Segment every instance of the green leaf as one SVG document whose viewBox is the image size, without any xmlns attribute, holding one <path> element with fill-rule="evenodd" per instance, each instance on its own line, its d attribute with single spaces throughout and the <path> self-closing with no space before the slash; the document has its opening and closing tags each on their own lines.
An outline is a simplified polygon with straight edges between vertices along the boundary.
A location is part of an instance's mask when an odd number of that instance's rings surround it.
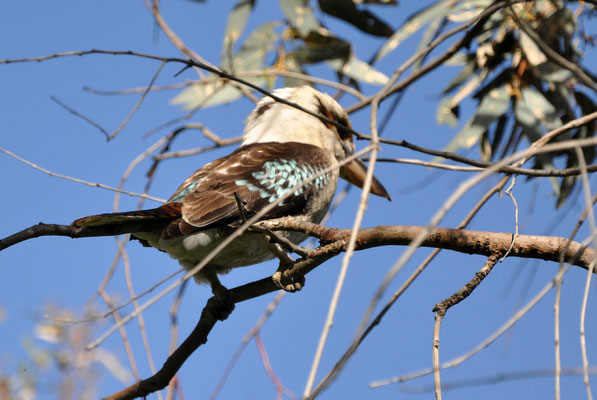
<svg viewBox="0 0 597 400">
<path fill-rule="evenodd" d="M 354 26 L 364 32 L 376 36 L 383 37 L 387 37 L 391 36 L 394 30 L 389 25 L 374 14 L 367 10 L 358 8 L 353 0 L 319 0 L 318 2 L 321 10 L 327 14 L 340 19 Z"/>
<path fill-rule="evenodd" d="M 312 31 L 319 31 L 322 27 L 318 20 L 315 17 L 311 9 L 308 5 L 308 0 L 280 0 L 280 6 L 284 14 L 293 28 L 296 29 L 301 37 L 305 37 Z"/>
<path fill-rule="evenodd" d="M 417 53 L 428 46 L 437 35 L 441 28 L 445 26 L 443 18 L 437 18 L 432 21 L 424 32 L 416 50 Z M 420 69 L 427 57 L 420 57 L 413 66 L 414 70 Z"/>
<path fill-rule="evenodd" d="M 540 93 L 533 89 L 526 87 L 521 90 L 522 94 L 515 102 L 514 107 L 514 114 L 517 122 L 522 128 L 524 133 L 529 139 L 529 141 L 533 142 L 541 138 L 543 131 L 541 127 L 542 120 L 550 119 L 555 109 Z M 541 168 L 555 169 L 552 160 L 552 156 L 548 154 L 537 155 L 536 162 Z M 560 186 L 556 177 L 549 177 L 549 179 L 555 194 L 560 197 Z"/>
<path fill-rule="evenodd" d="M 470 1 L 465 1 L 459 2 L 455 5 L 451 9 L 446 17 L 452 22 L 463 22 L 471 19 L 476 17 L 493 2 L 490 0 L 472 0 Z"/>
<path fill-rule="evenodd" d="M 473 58 L 465 65 L 442 92 L 442 94 L 446 94 L 450 92 L 460 85 L 468 78 L 473 74 L 477 67 L 475 59 Z"/>
<path fill-rule="evenodd" d="M 357 4 L 370 4 L 389 5 L 396 5 L 399 3 L 395 0 L 352 0 Z"/>
<path fill-rule="evenodd" d="M 597 106 L 593 100 L 583 92 L 579 91 L 574 91 L 574 96 L 577 103 L 581 109 L 583 116 L 591 113 L 597 111 Z M 594 127 L 596 122 L 589 124 Z"/>
<path fill-rule="evenodd" d="M 508 119 L 508 114 L 505 114 L 500 117 L 495 125 L 495 127 L 492 139 L 491 148 L 491 154 L 489 160 L 490 161 L 496 153 L 502 140 Z"/>
<path fill-rule="evenodd" d="M 567 177 L 563 177 L 560 185 L 555 193 L 559 193 L 557 199 L 556 208 L 560 208 L 567 201 L 569 197 L 572 192 L 577 180 L 575 176 L 569 176 Z"/>
<path fill-rule="evenodd" d="M 443 18 L 450 3 L 450 0 L 440 0 L 434 4 L 423 9 L 409 18 L 382 46 L 378 53 L 376 55 L 374 61 L 376 62 L 382 59 L 401 44 L 406 39 L 416 32 L 425 24 L 429 21 L 435 18 Z"/>
<path fill-rule="evenodd" d="M 491 160 L 492 156 L 492 147 L 491 142 L 489 136 L 489 132 L 486 130 L 481 136 L 480 140 L 479 141 L 481 157 L 481 160 L 485 162 L 489 162 Z"/>
<path fill-rule="evenodd" d="M 246 26 L 247 21 L 252 11 L 255 4 L 255 0 L 239 0 L 232 10 L 229 13 L 226 25 L 222 48 L 222 53 L 221 58 L 223 67 L 228 69 L 229 59 L 233 52 L 235 43 L 240 37 Z"/>
<path fill-rule="evenodd" d="M 454 122 L 450 117 L 447 110 L 454 110 L 460 103 L 464 99 L 468 96 L 484 81 L 488 74 L 488 69 L 483 69 L 477 74 L 473 75 L 465 85 L 454 95 L 450 98 L 446 99 L 448 101 L 442 101 L 439 106 L 444 108 L 439 110 L 438 108 L 437 119 L 438 124 L 447 123 L 452 127 L 456 126 L 458 121 Z M 448 117 L 448 119 L 444 121 L 443 117 Z"/>
<path fill-rule="evenodd" d="M 305 44 L 297 48 L 290 54 L 301 64 L 315 63 L 327 60 L 336 59 L 340 58 L 345 60 L 349 58 L 351 51 L 351 47 L 350 43 L 326 33 L 325 35 L 319 32 L 311 31 L 304 40 Z"/>
<path fill-rule="evenodd" d="M 519 42 L 520 46 L 528 61 L 531 66 L 537 66 L 542 64 L 546 62 L 547 58 L 545 55 L 532 39 L 525 33 L 521 31 L 519 34 L 520 35 Z"/>
<path fill-rule="evenodd" d="M 375 69 L 370 65 L 360 60 L 352 53 L 346 61 L 338 59 L 334 60 L 326 61 L 327 64 L 338 72 L 349 77 L 361 82 L 378 85 L 382 85 L 388 82 L 389 78 L 381 72 Z"/>
<path fill-rule="evenodd" d="M 459 119 L 459 108 L 457 104 L 456 107 L 451 106 L 451 98 L 444 98 L 440 103 L 437 109 L 436 116 L 436 121 L 438 125 L 446 124 L 454 129 L 458 125 Z"/>
<path fill-rule="evenodd" d="M 550 83 L 569 83 L 574 76 L 570 70 L 562 68 L 550 62 L 545 63 L 537 66 L 535 69 L 536 74 L 543 80 Z"/>
<path fill-rule="evenodd" d="M 455 136 L 451 141 L 444 149 L 446 151 L 455 151 L 461 148 L 469 148 L 476 143 L 482 134 L 487 131 L 490 125 L 500 117 L 507 112 L 510 102 L 510 96 L 509 92 L 505 86 L 500 86 L 489 91 L 482 99 L 475 113 L 462 129 Z"/>
<path fill-rule="evenodd" d="M 523 87 L 521 91 L 524 102 L 528 107 L 533 116 L 548 130 L 552 130 L 561 127 L 562 123 L 558 115 L 556 108 L 538 91 L 529 87 Z"/>
<path fill-rule="evenodd" d="M 285 70 L 291 72 L 295 72 L 305 74 L 305 71 L 301 67 L 300 63 L 298 63 L 296 59 L 290 55 L 284 58 L 284 66 Z M 306 85 L 310 85 L 311 83 L 307 81 L 301 79 L 288 77 L 284 77 L 284 86 L 289 87 L 296 87 Z"/>
</svg>

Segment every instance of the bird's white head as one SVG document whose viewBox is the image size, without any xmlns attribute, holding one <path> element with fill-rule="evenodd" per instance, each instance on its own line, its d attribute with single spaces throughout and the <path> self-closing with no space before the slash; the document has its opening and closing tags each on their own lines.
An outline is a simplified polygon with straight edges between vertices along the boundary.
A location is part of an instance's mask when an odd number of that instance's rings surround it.
<svg viewBox="0 0 597 400">
<path fill-rule="evenodd" d="M 305 143 L 317 146 L 333 154 L 338 162 L 354 151 L 352 134 L 314 116 L 295 108 L 276 101 L 269 97 L 264 97 L 257 105 L 247 119 L 243 139 L 243 145 L 254 143 L 275 142 L 296 142 Z M 330 96 L 320 92 L 308 86 L 277 89 L 272 93 L 276 96 L 298 105 L 305 109 L 328 118 L 344 126 L 351 127 L 347 112 Z"/>
<path fill-rule="evenodd" d="M 247 119 L 242 141 L 242 145 L 270 142 L 296 142 L 310 144 L 321 148 L 333 155 L 336 161 L 341 161 L 354 152 L 354 146 L 352 133 L 296 108 L 276 101 L 269 97 L 264 97 L 257 105 Z M 307 86 L 277 89 L 272 93 L 276 96 L 296 104 L 315 114 L 321 115 L 346 127 L 351 128 L 349 117 L 342 107 L 330 96 Z M 366 167 L 358 160 L 353 160 L 340 168 L 340 176 L 357 186 L 362 187 L 366 173 Z M 374 177 L 371 189 L 371 193 L 391 199 L 389 195 L 381 183 Z"/>
</svg>

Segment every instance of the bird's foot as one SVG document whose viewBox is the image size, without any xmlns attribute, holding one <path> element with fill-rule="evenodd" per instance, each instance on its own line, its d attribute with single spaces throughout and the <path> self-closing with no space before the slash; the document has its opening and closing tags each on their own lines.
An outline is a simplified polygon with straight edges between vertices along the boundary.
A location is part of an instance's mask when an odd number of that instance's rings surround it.
<svg viewBox="0 0 597 400">
<path fill-rule="evenodd" d="M 305 283 L 305 277 L 303 276 L 297 280 L 291 279 L 290 282 L 281 282 L 289 279 L 283 277 L 283 271 L 279 270 L 273 274 L 272 279 L 274 283 L 278 288 L 291 293 L 298 292 L 304 287 Z"/>
<path fill-rule="evenodd" d="M 214 295 L 213 297 L 209 299 L 207 304 L 207 308 L 217 320 L 225 321 L 234 309 L 235 305 L 230 296 L 222 297 L 218 295 Z"/>
<path fill-rule="evenodd" d="M 215 273 L 209 273 L 205 275 L 209 281 L 214 296 L 208 302 L 208 308 L 216 319 L 223 321 L 228 318 L 228 317 L 235 308 L 235 304 L 228 289 L 221 284 Z"/>
</svg>

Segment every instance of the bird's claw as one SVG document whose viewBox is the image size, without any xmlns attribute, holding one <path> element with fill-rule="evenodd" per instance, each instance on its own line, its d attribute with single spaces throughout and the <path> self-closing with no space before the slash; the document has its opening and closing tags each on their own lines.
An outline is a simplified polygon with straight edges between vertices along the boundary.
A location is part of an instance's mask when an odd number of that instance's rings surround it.
<svg viewBox="0 0 597 400">
<path fill-rule="evenodd" d="M 214 296 L 208 300 L 208 307 L 215 319 L 222 321 L 228 318 L 228 317 L 235 308 L 235 304 L 228 289 L 221 284 L 216 274 L 209 270 L 203 273 L 210 284 L 212 292 Z"/>
<path fill-rule="evenodd" d="M 235 308 L 235 304 L 229 294 L 228 290 L 220 291 L 208 300 L 208 307 L 215 319 L 222 321 L 226 320 Z"/>
<path fill-rule="evenodd" d="M 304 287 L 305 283 L 305 277 L 303 276 L 298 280 L 296 281 L 292 278 L 291 282 L 286 284 L 282 282 L 283 278 L 283 271 L 276 271 L 272 277 L 272 279 L 276 287 L 287 292 L 293 293 L 300 291 Z"/>
</svg>

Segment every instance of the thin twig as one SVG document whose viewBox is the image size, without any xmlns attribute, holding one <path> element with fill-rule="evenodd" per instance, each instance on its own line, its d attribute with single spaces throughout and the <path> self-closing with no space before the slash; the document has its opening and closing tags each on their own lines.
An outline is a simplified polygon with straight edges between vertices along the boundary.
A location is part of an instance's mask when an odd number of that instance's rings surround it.
<svg viewBox="0 0 597 400">
<path fill-rule="evenodd" d="M 554 286 L 556 281 L 560 280 L 563 276 L 570 268 L 570 265 L 556 275 L 556 277 L 549 283 L 532 299 L 522 308 L 518 311 L 505 323 L 495 332 L 468 352 L 458 357 L 441 364 L 440 369 L 445 369 L 458 366 L 459 365 L 487 347 L 513 326 L 517 322 L 546 295 L 549 291 Z M 385 380 L 372 382 L 369 387 L 375 388 L 394 383 L 410 380 L 434 373 L 432 368 L 428 368 L 410 374 Z"/>
<path fill-rule="evenodd" d="M 101 188 L 119 193 L 125 194 L 130 196 L 144 198 L 161 203 L 165 203 L 166 200 L 149 195 L 132 192 L 109 186 L 99 183 L 94 183 L 76 178 L 56 173 L 39 166 L 17 155 L 6 149 L 0 148 L 0 151 L 24 163 L 29 166 L 42 172 L 50 176 L 59 178 L 83 184 L 88 186 Z"/>
<path fill-rule="evenodd" d="M 167 276 L 156 283 L 149 288 L 123 303 L 113 308 L 114 309 L 103 314 L 95 315 L 88 318 L 74 320 L 72 319 L 67 319 L 45 314 L 44 318 L 55 321 L 65 323 L 74 324 L 90 322 L 96 320 L 105 318 L 111 315 L 112 311 L 118 311 L 130 304 L 135 300 L 137 300 L 150 293 L 154 290 L 173 277 L 180 273 L 184 271 L 184 268 L 181 268 Z M 100 285 L 97 293 L 99 295 L 104 286 Z M 90 307 L 92 301 L 88 301 L 86 307 Z"/>
<path fill-rule="evenodd" d="M 442 400 L 441 388 L 439 354 L 440 332 L 441 324 L 444 317 L 448 310 L 468 297 L 472 293 L 491 271 L 500 259 L 501 254 L 497 253 L 491 255 L 486 261 L 484 265 L 467 284 L 448 298 L 436 304 L 432 311 L 436 313 L 435 320 L 433 338 L 433 363 L 435 390 L 436 400 Z"/>
<path fill-rule="evenodd" d="M 178 313 L 185 289 L 188 285 L 188 280 L 181 285 L 173 302 L 169 310 L 171 330 L 170 339 L 169 355 L 173 354 L 177 347 L 178 339 Z M 166 400 L 174 400 L 175 387 L 178 385 L 172 385 L 172 381 L 175 381 L 177 376 L 175 375 L 168 387 L 166 395 Z"/>
<path fill-rule="evenodd" d="M 473 163 L 477 166 L 460 166 L 424 161 L 416 159 L 394 158 L 379 158 L 378 162 L 402 163 L 407 164 L 424 166 L 439 169 L 464 172 L 477 172 L 482 171 L 491 166 L 493 164 L 480 161 L 463 158 L 456 161 L 471 164 Z M 503 173 L 535 177 L 558 177 L 577 176 L 581 174 L 580 167 L 572 167 L 558 170 L 540 169 L 530 169 L 508 166 L 501 168 L 499 172 Z M 587 172 L 593 172 L 597 171 L 597 164 L 587 165 Z M 484 164 L 484 166 L 478 166 Z"/>
<path fill-rule="evenodd" d="M 130 297 L 132 299 L 136 297 L 131 274 L 130 262 L 126 248 L 126 242 L 120 241 L 118 237 L 114 237 L 119 251 L 122 257 L 124 268 L 126 286 Z M 145 352 L 150 369 L 151 374 L 156 374 L 156 369 L 149 342 L 145 325 L 143 314 L 139 312 L 137 319 L 139 330 L 140 331 Z M 133 305 L 135 309 L 138 309 L 139 305 L 137 301 L 133 299 Z M 163 400 L 162 394 L 159 390 L 157 394 L 159 400 Z M 110 305 L 112 309 L 114 305 Z"/>
<path fill-rule="evenodd" d="M 108 140 L 114 139 L 118 134 L 125 126 L 132 117 L 140 107 L 146 96 L 150 90 L 166 63 L 166 61 L 162 61 L 162 62 L 155 73 L 146 89 L 142 94 L 140 98 L 133 108 L 129 114 L 117 129 L 110 135 L 109 134 Z"/>
<path fill-rule="evenodd" d="M 293 78 L 342 90 L 352 95 L 360 100 L 366 98 L 360 91 L 356 90 L 350 86 L 334 81 L 312 76 L 305 74 L 292 71 L 273 69 L 258 71 L 237 71 L 234 76 L 241 77 L 260 77 L 279 76 Z M 203 85 L 207 84 L 211 84 L 222 78 L 210 76 L 198 81 L 185 81 L 187 82 L 158 86 L 154 86 L 150 88 L 150 92 L 159 91 L 172 90 L 186 87 Z M 83 90 L 94 94 L 107 96 L 120 95 L 125 95 L 141 93 L 147 89 L 146 87 L 139 87 L 121 90 L 103 90 L 94 88 L 84 85 Z"/>
<path fill-rule="evenodd" d="M 511 371 L 499 373 L 489 376 L 476 378 L 456 380 L 449 381 L 442 384 L 442 389 L 444 392 L 461 388 L 485 385 L 493 385 L 512 380 L 519 380 L 537 378 L 549 378 L 555 374 L 555 370 L 547 368 L 540 369 L 512 372 Z M 400 391 L 404 393 L 428 393 L 434 390 L 434 385 L 428 385 L 416 388 L 401 386 Z M 562 370 L 562 374 L 566 376 L 576 376 L 584 374 L 581 367 L 567 367 Z M 590 368 L 590 375 L 597 375 L 597 368 Z"/>
<path fill-rule="evenodd" d="M 512 242 L 508 250 L 499 261 L 502 262 L 510 253 L 513 247 L 515 242 L 519 235 L 519 210 L 517 202 L 513 194 L 512 195 L 512 190 L 516 182 L 516 176 L 513 176 L 510 186 L 506 189 L 505 193 L 510 197 L 514 205 L 515 209 L 515 234 L 513 235 Z"/>
<path fill-rule="evenodd" d="M 587 276 L 583 295 L 580 316 L 580 341 L 583 366 L 583 380 L 586 387 L 588 400 L 593 399 L 588 370 L 589 368 L 589 363 L 587 354 L 585 328 L 586 314 L 589 292 L 594 265 L 592 264 Z M 593 238 L 593 247 L 597 249 L 597 228 L 591 200 L 590 185 L 588 179 L 588 175 L 586 171 L 586 164 L 583 152 L 579 147 L 575 147 L 575 150 L 579 165 L 583 171 L 581 178 L 585 200 L 585 203 L 587 208 L 591 235 Z"/>
<path fill-rule="evenodd" d="M 296 399 L 296 396 L 287 389 L 282 383 L 275 373 L 273 369 L 268 355 L 259 332 L 257 332 L 254 337 L 256 346 L 260 355 L 264 367 L 268 376 L 274 385 L 276 389 L 276 400 L 282 400 L 284 393 L 287 393 L 291 398 Z"/>
<path fill-rule="evenodd" d="M 225 368 L 219 381 L 209 397 L 210 400 L 215 400 L 223 387 L 234 366 L 240 357 L 249 342 L 259 332 L 260 332 L 264 325 L 269 319 L 271 315 L 285 296 L 287 292 L 283 291 L 279 291 L 271 302 L 267 306 L 263 314 L 249 332 L 243 337 L 239 346 Z"/>
<path fill-rule="evenodd" d="M 50 96 L 50 99 L 65 109 L 72 114 L 82 119 L 98 129 L 99 130 L 104 134 L 107 140 L 109 140 L 109 134 L 101 125 L 82 114 L 78 112 L 64 103 L 54 96 Z"/>
<path fill-rule="evenodd" d="M 561 400 L 561 376 L 562 374 L 560 346 L 560 308 L 561 302 L 562 282 L 561 280 L 556 283 L 556 298 L 554 304 L 554 339 L 555 367 L 554 371 L 555 389 L 554 387 L 555 395 L 555 400 Z M 558 273 L 561 273 L 563 266 L 561 263 L 559 266 Z"/>
<path fill-rule="evenodd" d="M 128 336 L 123 325 L 119 330 L 121 335 L 121 339 L 127 355 L 131 369 L 136 380 L 140 379 L 138 370 L 134 356 L 132 348 L 128 339 Z M 103 289 L 100 293 L 100 295 L 108 306 L 108 307 L 112 309 L 112 314 L 114 318 L 117 323 L 120 319 L 120 315 L 113 308 L 113 304 L 110 297 Z"/>
</svg>

